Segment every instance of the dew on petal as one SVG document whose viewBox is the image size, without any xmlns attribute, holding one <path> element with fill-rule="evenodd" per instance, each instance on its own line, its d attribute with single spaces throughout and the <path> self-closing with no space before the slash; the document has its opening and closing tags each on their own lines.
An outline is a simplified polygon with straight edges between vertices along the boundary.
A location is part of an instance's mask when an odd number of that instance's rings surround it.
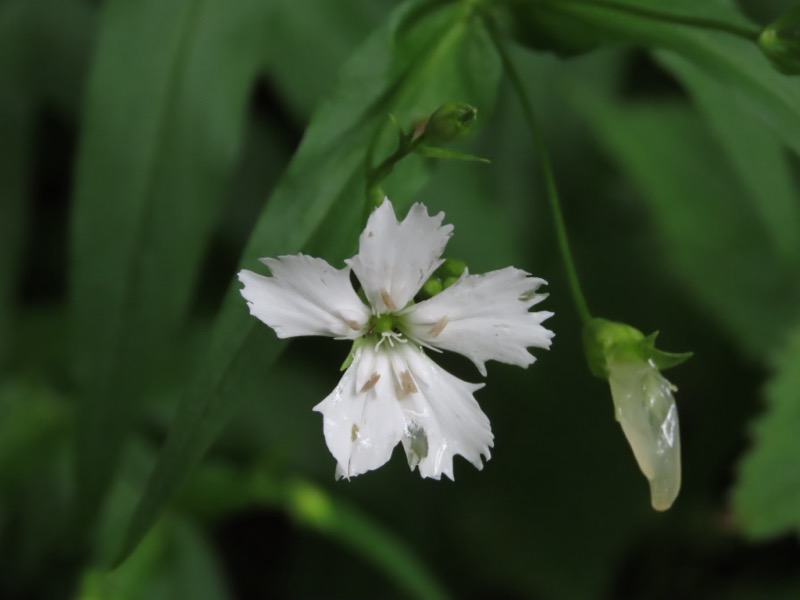
<svg viewBox="0 0 800 600">
<path fill-rule="evenodd" d="M 428 454 L 429 448 L 427 435 L 422 427 L 415 423 L 411 423 L 406 429 L 403 440 L 403 444 L 405 449 L 409 466 L 412 470 L 417 467 L 420 461 L 426 458 Z"/>
</svg>

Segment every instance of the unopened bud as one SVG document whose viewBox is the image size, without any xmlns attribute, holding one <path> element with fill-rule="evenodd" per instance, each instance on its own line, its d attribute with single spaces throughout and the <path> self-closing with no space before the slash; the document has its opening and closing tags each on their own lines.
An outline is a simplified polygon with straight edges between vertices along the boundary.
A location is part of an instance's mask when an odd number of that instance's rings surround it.
<svg viewBox="0 0 800 600">
<path fill-rule="evenodd" d="M 763 29 L 758 39 L 758 44 L 762 51 L 773 64 L 778 71 L 788 75 L 795 75 L 800 74 L 800 6 L 791 10 Z"/>
<path fill-rule="evenodd" d="M 459 277 L 464 273 L 467 268 L 467 266 L 465 262 L 459 259 L 447 258 L 440 268 L 441 271 L 445 272 L 450 275 L 454 276 Z"/>
<path fill-rule="evenodd" d="M 447 278 L 443 281 L 443 286 L 445 289 L 448 288 L 454 284 L 459 280 L 459 277 L 452 276 Z"/>
<path fill-rule="evenodd" d="M 640 331 L 628 325 L 599 318 L 594 318 L 585 325 L 583 335 L 584 348 L 589 367 L 592 374 L 602 379 L 608 379 L 608 360 L 610 351 L 630 353 L 635 360 L 637 354 L 641 357 L 640 343 L 646 338 Z"/>
<path fill-rule="evenodd" d="M 430 277 L 425 283 L 422 288 L 422 292 L 425 296 L 429 297 L 433 297 L 442 291 L 443 289 L 442 281 L 437 277 Z"/>
<path fill-rule="evenodd" d="M 469 133 L 477 118 L 477 109 L 469 105 L 452 102 L 447 102 L 439 107 L 430 117 L 425 128 L 425 139 L 427 143 L 446 143 L 464 137 Z"/>
<path fill-rule="evenodd" d="M 626 324 L 594 318 L 584 326 L 584 341 L 588 363 L 593 374 L 608 380 L 614 405 L 616 419 L 620 424 L 640 469 L 649 482 L 652 507 L 660 511 L 667 510 L 677 497 L 681 484 L 680 436 L 678 413 L 674 397 L 675 387 L 661 374 L 660 369 L 674 366 L 687 359 L 691 354 L 666 353 L 655 348 L 656 333 L 646 337 L 640 331 Z"/>
</svg>

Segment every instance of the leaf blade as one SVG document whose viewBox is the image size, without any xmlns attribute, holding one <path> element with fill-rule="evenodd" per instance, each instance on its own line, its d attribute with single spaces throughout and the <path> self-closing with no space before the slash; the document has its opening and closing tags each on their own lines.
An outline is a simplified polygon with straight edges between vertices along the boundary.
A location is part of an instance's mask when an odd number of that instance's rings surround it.
<svg viewBox="0 0 800 600">
<path fill-rule="evenodd" d="M 358 227 L 363 201 L 363 167 L 366 150 L 374 132 L 390 112 L 404 122 L 423 117 L 454 95 L 474 95 L 480 108 L 490 106 L 499 76 L 499 63 L 483 31 L 476 22 L 469 20 L 469 6 L 447 6 L 407 34 L 396 34 L 397 30 L 386 26 L 371 37 L 345 66 L 336 89 L 319 108 L 283 180 L 272 195 L 243 253 L 242 268 L 254 264 L 256 257 L 297 252 L 311 243 L 330 216 L 344 230 L 351 231 Z M 211 348 L 182 402 L 161 456 L 130 525 L 120 559 L 127 555 L 156 519 L 160 510 L 187 472 L 198 462 L 242 397 L 256 397 L 269 389 L 269 382 L 263 380 L 268 365 L 278 356 L 284 344 L 249 316 L 234 284 L 229 290 L 214 329 Z M 339 258 L 352 247 L 334 237 L 322 245 Z M 394 16 L 397 22 L 428 2 L 413 2 L 402 6 Z M 400 196 L 410 196 L 419 183 L 415 180 L 396 186 Z M 436 82 L 424 87 L 416 84 L 425 80 Z M 442 75 L 431 80 L 431 72 Z M 357 198 L 348 207 L 348 198 Z M 473 72 L 461 73 L 468 66 Z"/>
<path fill-rule="evenodd" d="M 765 362 L 782 338 L 786 322 L 792 322 L 798 313 L 799 285 L 789 269 L 776 258 L 772 244 L 762 228 L 752 226 L 756 219 L 753 208 L 734 170 L 704 125 L 688 107 L 673 104 L 658 106 L 634 105 L 619 107 L 581 87 L 572 97 L 575 105 L 588 119 L 601 145 L 635 184 L 653 216 L 653 226 L 658 230 L 665 248 L 664 256 L 674 275 L 715 320 L 726 329 L 744 353 L 757 362 Z M 772 299 L 771 311 L 762 310 L 764 296 Z"/>
<path fill-rule="evenodd" d="M 753 444 L 740 463 L 738 478 L 732 493 L 732 504 L 739 524 L 746 535 L 753 539 L 769 539 L 788 532 L 800 531 L 800 480 L 797 476 L 796 461 L 800 449 L 797 434 L 800 423 L 800 371 L 797 367 L 800 362 L 800 327 L 795 326 L 791 335 L 776 364 L 773 376 L 765 388 L 766 409 L 756 422 L 752 430 Z"/>
<path fill-rule="evenodd" d="M 111 1 L 104 6 L 95 64 L 88 88 L 84 131 L 79 150 L 72 229 L 72 299 L 76 378 L 85 388 L 80 405 L 78 446 L 79 526 L 92 522 L 110 481 L 122 447 L 154 374 L 165 367 L 188 309 L 191 293 L 228 177 L 236 161 L 249 88 L 256 75 L 261 56 L 259 26 L 268 18 L 271 4 L 247 1 L 230 10 L 215 0 L 183 0 L 175 3 Z M 206 85 L 210 76 L 217 85 Z"/>
</svg>

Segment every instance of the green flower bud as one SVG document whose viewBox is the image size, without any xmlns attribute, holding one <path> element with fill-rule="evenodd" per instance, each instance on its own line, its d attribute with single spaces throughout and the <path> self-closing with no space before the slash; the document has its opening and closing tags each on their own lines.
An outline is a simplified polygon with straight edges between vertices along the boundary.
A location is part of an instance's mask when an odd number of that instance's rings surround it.
<svg viewBox="0 0 800 600">
<path fill-rule="evenodd" d="M 439 268 L 438 271 L 451 276 L 460 277 L 468 267 L 464 261 L 457 259 L 447 258 Z"/>
<path fill-rule="evenodd" d="M 758 44 L 762 51 L 773 64 L 778 71 L 788 75 L 795 75 L 800 74 L 800 7 L 796 7 L 763 29 L 758 39 Z"/>
<path fill-rule="evenodd" d="M 641 332 L 628 325 L 594 317 L 584 328 L 583 335 L 584 349 L 591 373 L 600 379 L 608 379 L 608 359 L 610 354 L 627 355 L 629 359 L 645 358 L 640 343 L 646 338 Z"/>
<path fill-rule="evenodd" d="M 440 293 L 443 289 L 442 281 L 437 277 L 430 277 L 425 283 L 422 288 L 422 294 L 427 297 L 432 297 Z"/>
<path fill-rule="evenodd" d="M 445 289 L 448 288 L 454 284 L 459 280 L 459 277 L 451 276 L 452 277 L 447 277 L 443 282 L 443 286 Z"/>
<path fill-rule="evenodd" d="M 687 359 L 691 354 L 666 353 L 655 348 L 656 333 L 646 337 L 640 331 L 628 325 L 601 319 L 592 319 L 584 328 L 584 343 L 588 363 L 593 374 L 609 381 L 616 419 L 620 424 L 642 472 L 649 481 L 652 507 L 658 511 L 668 510 L 677 496 L 681 483 L 680 440 L 678 415 L 673 393 L 677 390 L 661 373 L 659 369 L 674 366 Z"/>
<path fill-rule="evenodd" d="M 469 133 L 477 118 L 477 109 L 469 105 L 452 102 L 447 102 L 439 107 L 430 117 L 425 127 L 425 142 L 430 143 L 444 143 L 464 137 Z"/>
</svg>

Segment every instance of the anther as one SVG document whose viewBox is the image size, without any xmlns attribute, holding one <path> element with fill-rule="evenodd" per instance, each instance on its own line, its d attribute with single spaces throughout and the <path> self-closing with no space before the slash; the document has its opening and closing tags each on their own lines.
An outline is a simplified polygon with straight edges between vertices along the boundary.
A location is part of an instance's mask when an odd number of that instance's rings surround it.
<svg viewBox="0 0 800 600">
<path fill-rule="evenodd" d="M 393 310 L 397 310 L 397 308 L 389 294 L 385 289 L 381 289 L 380 293 L 381 299 L 388 309 Z"/>
<path fill-rule="evenodd" d="M 438 337 L 444 329 L 449 322 L 447 316 L 443 316 L 429 331 L 429 335 L 434 338 Z"/>
<path fill-rule="evenodd" d="M 374 372 L 367 381 L 362 387 L 360 391 L 362 393 L 367 392 L 374 388 L 380 378 L 380 374 L 375 372 Z"/>
<path fill-rule="evenodd" d="M 399 398 L 401 399 L 411 394 L 417 393 L 418 389 L 415 384 L 413 380 L 409 371 L 405 370 L 400 373 L 400 385 L 401 383 Z"/>
</svg>

